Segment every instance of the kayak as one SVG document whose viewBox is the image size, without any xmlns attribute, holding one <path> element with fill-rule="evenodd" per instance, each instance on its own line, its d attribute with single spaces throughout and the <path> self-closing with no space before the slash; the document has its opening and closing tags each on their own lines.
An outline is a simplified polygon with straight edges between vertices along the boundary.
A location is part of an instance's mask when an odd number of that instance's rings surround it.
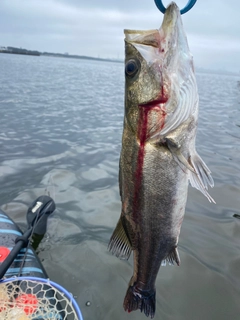
<svg viewBox="0 0 240 320">
<path fill-rule="evenodd" d="M 11 265 L 6 272 L 4 276 L 5 278 L 9 278 L 15 276 L 29 276 L 43 278 L 48 278 L 47 274 L 44 268 L 37 255 L 31 246 L 26 247 L 28 248 L 23 248 L 18 254 Z M 15 242 L 17 238 L 22 236 L 22 233 L 20 229 L 17 225 L 4 211 L 0 209 L 0 266 L 10 253 L 15 245 Z"/>
</svg>

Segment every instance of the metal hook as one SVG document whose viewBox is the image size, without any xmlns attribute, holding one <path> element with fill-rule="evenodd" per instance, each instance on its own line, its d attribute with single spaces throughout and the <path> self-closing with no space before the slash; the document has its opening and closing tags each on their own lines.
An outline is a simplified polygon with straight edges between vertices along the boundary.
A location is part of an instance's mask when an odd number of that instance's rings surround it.
<svg viewBox="0 0 240 320">
<path fill-rule="evenodd" d="M 197 0 L 189 0 L 187 4 L 184 8 L 180 10 L 180 13 L 183 14 L 189 11 L 195 4 Z M 165 13 L 166 9 L 161 0 L 154 0 L 157 7 L 163 14 Z"/>
</svg>

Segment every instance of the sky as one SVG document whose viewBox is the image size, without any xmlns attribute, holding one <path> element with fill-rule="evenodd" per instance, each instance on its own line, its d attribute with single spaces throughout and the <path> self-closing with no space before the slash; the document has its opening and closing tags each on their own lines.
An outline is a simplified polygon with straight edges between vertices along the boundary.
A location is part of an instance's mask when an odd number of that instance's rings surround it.
<svg viewBox="0 0 240 320">
<path fill-rule="evenodd" d="M 123 29 L 135 29 L 139 30 L 158 29 L 162 23 L 163 15 L 157 8 L 153 0 L 0 0 L 0 46 L 12 46 L 41 51 L 86 55 L 95 57 L 124 59 L 124 40 Z M 189 46 L 194 58 L 195 66 L 215 70 L 226 70 L 240 72 L 240 0 L 197 0 L 195 5 L 188 13 L 181 15 L 188 40 Z M 183 8 L 189 0 L 175 0 L 179 8 Z M 164 0 L 163 3 L 166 7 L 170 1 Z"/>
</svg>

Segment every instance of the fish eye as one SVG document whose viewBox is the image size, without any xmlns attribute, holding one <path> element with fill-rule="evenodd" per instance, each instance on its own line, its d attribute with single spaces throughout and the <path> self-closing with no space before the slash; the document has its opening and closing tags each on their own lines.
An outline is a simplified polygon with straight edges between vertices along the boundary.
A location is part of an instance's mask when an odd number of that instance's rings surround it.
<svg viewBox="0 0 240 320">
<path fill-rule="evenodd" d="M 137 73 L 139 69 L 138 65 L 136 61 L 132 59 L 128 60 L 125 66 L 125 72 L 126 76 L 132 77 Z"/>
</svg>

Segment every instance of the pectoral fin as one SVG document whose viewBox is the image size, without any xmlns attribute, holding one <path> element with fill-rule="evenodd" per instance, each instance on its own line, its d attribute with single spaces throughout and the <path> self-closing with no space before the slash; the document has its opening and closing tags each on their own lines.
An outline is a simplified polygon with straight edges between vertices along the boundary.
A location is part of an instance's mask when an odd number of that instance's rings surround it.
<svg viewBox="0 0 240 320">
<path fill-rule="evenodd" d="M 190 171 L 190 181 L 191 185 L 200 191 L 207 197 L 209 201 L 215 203 L 214 199 L 211 197 L 207 191 L 208 189 L 208 185 L 212 187 L 214 186 L 214 182 L 211 176 L 211 172 L 199 155 L 195 152 L 193 156 L 190 156 L 188 160 L 182 155 L 181 151 L 181 147 L 177 142 L 170 138 L 166 138 L 166 142 L 168 147 L 172 154 L 175 160 L 180 166 L 182 165 Z"/>
<path fill-rule="evenodd" d="M 214 186 L 214 182 L 211 175 L 211 172 L 207 166 L 201 158 L 196 152 L 194 155 L 190 157 L 189 161 L 191 165 L 194 169 L 195 173 L 190 172 L 190 181 L 191 185 L 200 191 L 207 197 L 210 202 L 216 203 L 212 197 L 211 197 L 207 191 L 208 187 L 208 184 L 211 188 L 212 187 Z"/>
<path fill-rule="evenodd" d="M 129 259 L 130 256 L 132 251 L 132 247 L 131 242 L 128 236 L 127 232 L 124 228 L 122 221 L 122 217 L 121 216 L 114 231 L 111 237 L 108 248 L 111 253 L 122 259 Z"/>
<path fill-rule="evenodd" d="M 173 139 L 167 138 L 166 137 L 166 142 L 169 149 L 173 155 L 176 161 L 177 162 L 181 164 L 192 172 L 195 173 L 194 169 L 193 168 L 189 163 L 185 157 L 182 154 L 180 150 L 180 145 L 177 144 Z"/>
</svg>

